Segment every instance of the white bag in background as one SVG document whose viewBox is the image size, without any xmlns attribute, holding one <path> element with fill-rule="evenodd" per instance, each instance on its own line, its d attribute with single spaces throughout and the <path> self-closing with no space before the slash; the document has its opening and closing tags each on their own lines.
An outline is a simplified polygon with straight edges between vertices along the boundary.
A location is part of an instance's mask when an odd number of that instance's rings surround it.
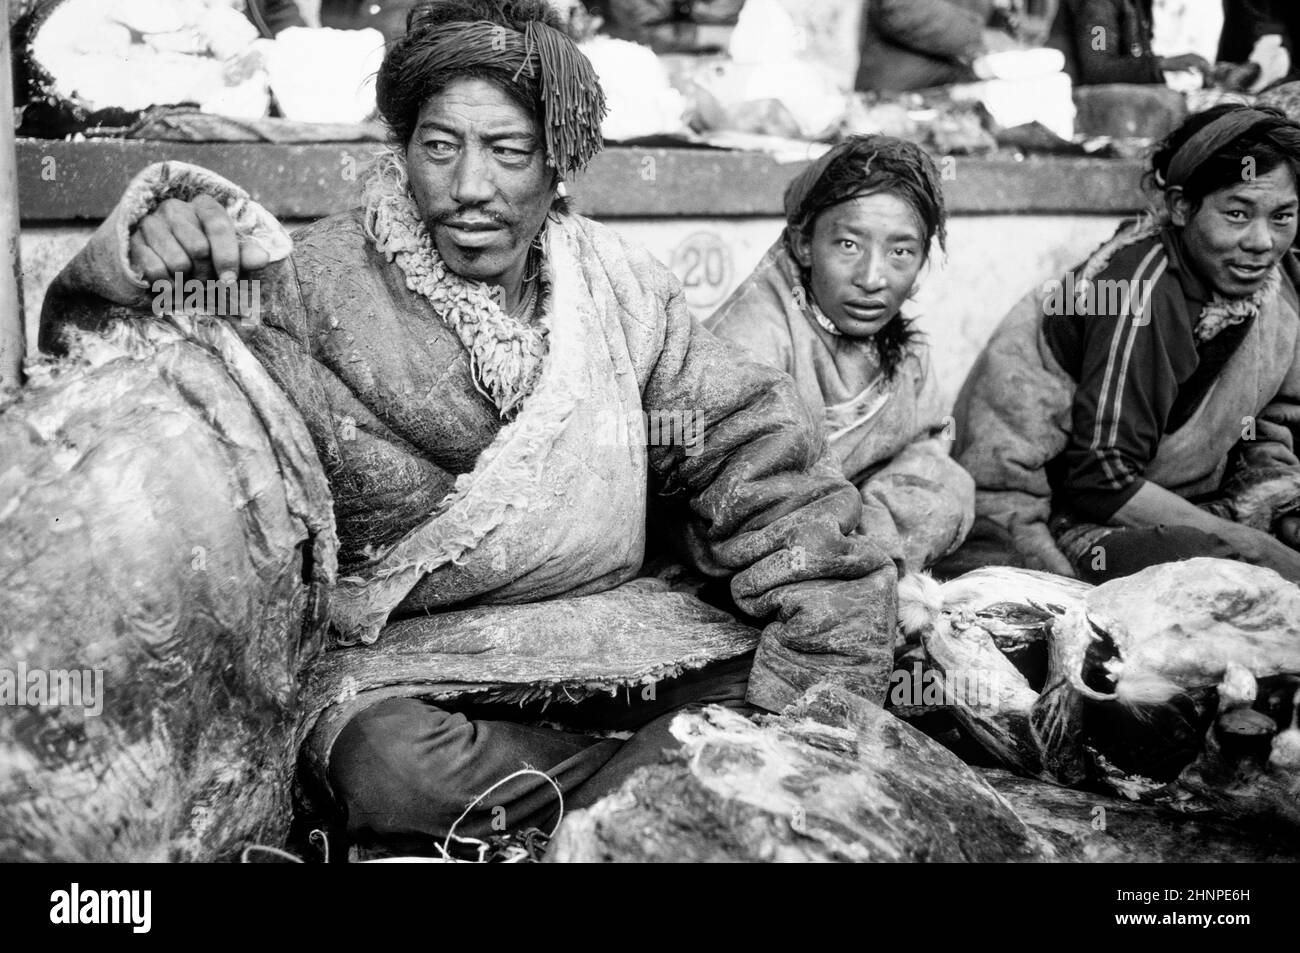
<svg viewBox="0 0 1300 953">
<path fill-rule="evenodd" d="M 1174 56 L 1190 52 L 1201 55 L 1212 65 L 1216 60 L 1219 40 L 1224 24 L 1223 0 L 1155 0 L 1153 11 L 1153 31 L 1152 48 L 1155 56 Z"/>
<path fill-rule="evenodd" d="M 631 42 L 604 36 L 598 36 L 578 45 L 592 64 L 606 97 L 608 112 L 602 124 L 602 134 L 606 139 L 621 141 L 659 134 L 679 134 L 688 131 L 683 117 L 686 107 L 685 97 L 671 85 L 666 68 L 650 48 Z"/>
<path fill-rule="evenodd" d="M 376 75 L 383 59 L 384 39 L 380 31 L 370 28 L 359 30 L 292 27 L 282 31 L 268 47 L 267 62 L 271 89 L 285 118 L 298 121 L 352 123 L 364 121 L 376 108 L 375 88 Z"/>
<path fill-rule="evenodd" d="M 1063 139 L 1072 140 L 1074 136 L 1074 122 L 1077 111 L 1073 99 L 1071 78 L 1063 71 L 1014 79 L 993 79 L 951 87 L 951 98 L 957 102 L 981 102 L 997 124 L 1005 129 L 1036 121 Z"/>
</svg>

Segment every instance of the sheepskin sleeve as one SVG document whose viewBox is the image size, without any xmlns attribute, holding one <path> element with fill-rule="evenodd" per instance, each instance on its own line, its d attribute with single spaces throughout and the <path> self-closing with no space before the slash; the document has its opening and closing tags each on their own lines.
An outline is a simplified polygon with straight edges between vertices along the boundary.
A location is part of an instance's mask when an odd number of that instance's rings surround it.
<svg viewBox="0 0 1300 953">
<path fill-rule="evenodd" d="M 272 265 L 287 260 L 294 244 L 283 226 L 240 187 L 209 170 L 182 162 L 169 161 L 151 164 L 134 177 L 113 210 L 92 235 L 89 241 L 56 277 L 43 302 L 39 339 L 40 349 L 48 353 L 63 353 L 63 334 L 68 327 L 95 329 L 112 318 L 137 317 L 144 311 L 153 310 L 157 292 L 129 261 L 129 232 L 164 201 L 173 198 L 188 201 L 201 194 L 217 199 L 229 214 L 240 243 L 261 246 Z"/>
<path fill-rule="evenodd" d="M 731 591 L 739 608 L 766 622 L 751 677 L 748 700 L 768 710 L 779 711 L 817 681 L 832 680 L 875 702 L 882 702 L 890 669 L 896 616 L 896 564 L 869 538 L 855 533 L 862 509 L 859 493 L 841 474 L 816 423 L 800 399 L 791 378 L 772 368 L 739 358 L 690 315 L 677 282 L 667 273 L 660 294 L 667 318 L 662 346 L 642 396 L 648 420 L 693 419 L 698 439 L 693 446 L 652 439 L 648 457 L 666 492 L 684 495 L 696 520 L 688 535 L 699 562 L 719 574 L 732 574 Z"/>
</svg>

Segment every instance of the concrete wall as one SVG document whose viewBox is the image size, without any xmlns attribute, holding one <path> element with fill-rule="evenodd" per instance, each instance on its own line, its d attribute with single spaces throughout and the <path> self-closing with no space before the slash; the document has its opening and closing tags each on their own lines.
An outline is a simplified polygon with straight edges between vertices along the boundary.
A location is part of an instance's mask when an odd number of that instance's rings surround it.
<svg viewBox="0 0 1300 953">
<path fill-rule="evenodd" d="M 932 261 L 913 306 L 922 328 L 927 331 L 941 388 L 950 399 L 955 396 L 976 356 L 1002 317 L 1026 292 L 1078 262 L 1113 233 L 1121 218 L 1112 216 L 1045 215 L 983 216 L 956 216 L 949 220 L 948 256 Z M 671 266 L 686 288 L 687 300 L 698 317 L 707 317 L 745 277 L 779 235 L 784 221 L 776 218 L 747 219 L 619 220 L 611 223 Z"/>
<path fill-rule="evenodd" d="M 1112 233 L 1119 219 L 1113 216 L 1047 215 L 970 215 L 951 218 L 947 260 L 933 260 L 914 305 L 929 336 L 939 380 L 946 394 L 954 396 L 973 360 L 999 320 L 1024 293 L 1078 261 Z M 697 317 L 706 318 L 751 270 L 782 230 L 781 218 L 729 218 L 618 219 L 608 222 L 668 264 L 685 286 L 688 302 Z M 26 228 L 21 239 L 29 348 L 34 351 L 40 306 L 49 282 L 92 232 L 88 225 Z"/>
<path fill-rule="evenodd" d="M 917 301 L 945 390 L 955 395 L 968 368 L 994 326 L 1021 294 L 1079 260 L 1112 232 L 1119 217 L 1141 207 L 1141 163 L 1134 160 L 998 155 L 941 159 L 951 238 L 948 260 L 935 262 Z M 45 288 L 138 171 L 154 161 L 190 161 L 242 185 L 273 214 L 290 225 L 350 208 L 356 202 L 355 170 L 372 145 L 353 143 L 188 143 L 100 140 L 79 143 L 20 140 L 17 145 L 28 319 L 32 334 Z M 570 188 L 578 209 L 621 230 L 669 264 L 684 283 L 689 302 L 699 317 L 706 317 L 746 275 L 780 233 L 783 189 L 804 163 L 785 163 L 763 153 L 655 147 L 622 147 L 605 150 Z"/>
</svg>

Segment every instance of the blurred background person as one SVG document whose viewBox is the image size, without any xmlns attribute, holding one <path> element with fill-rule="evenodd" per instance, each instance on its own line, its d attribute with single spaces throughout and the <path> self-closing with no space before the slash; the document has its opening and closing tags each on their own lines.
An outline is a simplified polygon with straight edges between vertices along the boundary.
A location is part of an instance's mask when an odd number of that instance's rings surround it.
<svg viewBox="0 0 1300 953">
<path fill-rule="evenodd" d="M 244 0 L 244 11 L 249 20 L 258 28 L 260 34 L 266 38 L 273 38 L 283 30 L 292 27 L 301 27 L 309 25 L 303 16 L 299 6 L 294 0 Z"/>
<path fill-rule="evenodd" d="M 371 28 L 378 29 L 389 42 L 404 33 L 407 15 L 410 9 L 416 5 L 419 0 L 320 0 L 319 18 L 321 26 L 339 29 L 360 29 Z"/>
<path fill-rule="evenodd" d="M 591 13 L 604 18 L 604 32 L 613 37 L 649 46 L 657 53 L 693 53 L 725 50 L 731 33 L 738 21 L 745 0 L 593 0 L 585 5 Z"/>
<path fill-rule="evenodd" d="M 1295 46 L 1300 39 L 1300 5 L 1295 2 L 1282 3 L 1277 0 L 1223 0 L 1224 24 L 1217 57 L 1221 62 L 1240 63 L 1254 62 L 1261 66 L 1261 74 L 1252 87 L 1253 91 L 1261 90 L 1281 81 L 1300 79 L 1296 66 Z"/>
<path fill-rule="evenodd" d="M 1046 45 L 1062 52 L 1066 61 L 1066 70 L 1076 85 L 1127 84 L 1164 84 L 1164 73 L 1193 69 L 1208 77 L 1212 72 L 1211 64 L 1200 54 L 1188 53 L 1162 57 L 1153 52 L 1153 0 L 1061 0 Z"/>
<path fill-rule="evenodd" d="M 984 29 L 995 9 L 994 0 L 867 0 L 862 21 L 859 64 L 855 84 L 857 90 L 906 91 L 974 80 L 973 61 L 986 51 Z"/>
</svg>

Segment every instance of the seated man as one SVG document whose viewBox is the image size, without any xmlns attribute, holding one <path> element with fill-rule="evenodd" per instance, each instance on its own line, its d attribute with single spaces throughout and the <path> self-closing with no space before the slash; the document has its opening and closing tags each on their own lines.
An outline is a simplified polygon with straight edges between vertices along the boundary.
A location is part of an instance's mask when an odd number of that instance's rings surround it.
<svg viewBox="0 0 1300 953">
<path fill-rule="evenodd" d="M 313 685 L 331 701 L 303 755 L 311 777 L 344 813 L 355 842 L 423 850 L 456 832 L 470 836 L 546 824 L 560 806 L 549 781 L 517 772 L 541 768 L 563 789 L 566 806 L 589 802 L 672 742 L 664 721 L 676 707 L 707 701 L 779 709 L 813 683 L 829 677 L 880 700 L 892 661 L 897 567 L 870 539 L 855 535 L 862 501 L 841 474 L 788 376 L 735 358 L 690 316 L 676 280 L 651 255 L 568 209 L 563 181 L 599 150 L 603 99 L 596 76 L 543 1 L 449 0 L 418 9 L 380 67 L 377 98 L 394 143 L 366 177 L 363 208 L 320 221 L 298 232 L 291 257 L 268 265 L 268 222 L 239 235 L 249 207 L 243 191 L 206 171 L 170 162 L 147 170 L 46 296 L 41 341 L 51 349 L 67 324 L 89 327 L 150 303 L 149 283 L 179 274 L 205 278 L 261 269 L 261 313 L 246 342 L 301 412 L 329 478 L 341 548 L 330 620 L 346 650 L 327 653 Z M 662 583 L 640 581 L 649 504 L 669 514 L 659 525 L 698 571 L 730 582 L 730 596 L 746 616 L 772 620 L 761 635 Z M 636 731 L 630 742 L 521 723 L 525 710 L 485 704 L 504 697 L 552 701 L 547 720 L 593 729 Z M 615 692 L 617 697 L 565 705 L 566 699 Z M 477 687 L 474 709 L 453 701 Z"/>
<path fill-rule="evenodd" d="M 1164 207 L 1122 229 L 1069 274 L 1024 298 L 1002 321 L 971 370 L 955 405 L 957 458 L 976 480 L 976 537 L 1010 543 L 1019 562 L 1100 583 L 1161 563 L 1200 556 L 1235 558 L 1267 567 L 1300 582 L 1300 461 L 1295 454 L 1295 428 L 1300 419 L 1300 271 L 1291 250 L 1297 233 L 1300 127 L 1275 110 L 1225 104 L 1192 115 L 1152 155 L 1148 181 L 1163 194 Z"/>
</svg>

